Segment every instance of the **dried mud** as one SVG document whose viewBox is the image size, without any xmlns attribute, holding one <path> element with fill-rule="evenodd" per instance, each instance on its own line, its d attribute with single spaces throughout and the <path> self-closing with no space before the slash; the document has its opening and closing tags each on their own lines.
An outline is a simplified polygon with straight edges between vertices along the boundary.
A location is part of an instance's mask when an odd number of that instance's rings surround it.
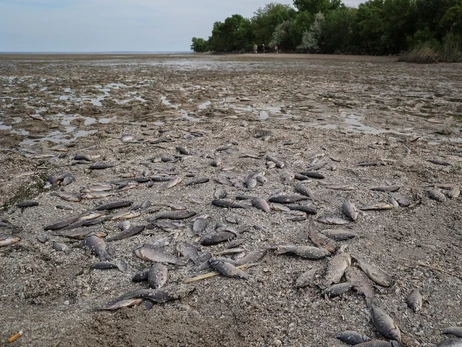
<svg viewBox="0 0 462 347">
<path fill-rule="evenodd" d="M 148 200 L 163 210 L 170 209 L 162 204 L 179 204 L 199 214 L 210 214 L 208 231 L 231 216 L 254 228 L 240 235 L 246 251 L 277 244 L 311 245 L 302 235 L 309 221 L 289 221 L 281 211 L 268 214 L 255 208 L 230 210 L 212 206 L 213 194 L 219 184 L 212 179 L 221 174 L 242 179 L 250 172 L 264 171 L 268 182 L 249 191 L 233 187 L 224 187 L 231 199 L 241 193 L 266 198 L 279 189 L 292 194 L 296 183 L 289 174 L 301 172 L 316 158 L 327 165 L 319 171 L 327 178 L 302 182 L 312 190 L 316 199 L 310 202 L 320 216 L 342 217 L 342 203 L 348 194 L 357 206 L 387 201 L 388 194 L 368 189 L 380 185 L 396 185 L 412 205 L 385 211 L 366 211 L 346 226 L 360 236 L 340 243 L 349 245 L 347 250 L 384 269 L 396 282 L 391 288 L 375 287 L 377 301 L 399 325 L 405 346 L 433 346 L 446 338 L 438 333 L 440 328 L 462 324 L 462 202 L 460 197 L 440 203 L 429 198 L 425 190 L 429 185 L 462 185 L 462 64 L 413 65 L 396 62 L 394 58 L 267 54 L 231 56 L 188 55 L 182 56 L 107 55 L 0 55 L 0 200 L 2 221 L 12 223 L 21 242 L 0 248 L 0 345 L 7 344 L 6 339 L 21 329 L 24 333 L 12 346 L 345 346 L 334 336 L 341 330 L 354 330 L 380 339 L 370 320 L 370 311 L 361 295 L 352 291 L 332 299 L 324 298 L 316 285 L 295 289 L 297 276 L 310 269 L 325 269 L 329 259 L 315 261 L 269 252 L 257 265 L 247 270 L 251 278 L 247 281 L 219 276 L 194 283 L 195 292 L 180 301 L 157 305 L 147 311 L 143 305 L 111 312 L 94 311 L 117 296 L 146 285 L 131 282 L 132 274 L 149 264 L 133 255 L 136 245 L 153 242 L 169 234 L 159 229 L 147 230 L 131 238 L 111 243 L 118 258 L 128 263 L 128 271 L 89 269 L 97 258 L 68 239 L 46 232 L 43 227 L 73 214 L 55 207 L 63 202 L 79 213 L 102 202 L 129 200 L 139 203 Z M 131 173 L 135 176 L 165 174 L 182 178 L 180 185 L 164 190 L 159 182 L 148 188 L 144 183 L 105 199 L 65 202 L 43 186 L 48 175 L 72 172 L 77 181 L 57 190 L 76 192 L 92 183 L 117 180 Z M 97 160 L 116 164 L 113 168 L 89 171 L 88 164 L 75 164 L 71 157 L 78 153 L 101 156 Z M 178 284 L 197 273 L 191 266 L 170 266 L 168 284 Z M 166 248 L 173 254 L 178 241 L 196 242 L 188 219 Z M 406 306 L 406 297 L 417 286 L 425 298 L 422 311 L 415 313 Z M 158 162 L 152 158 L 177 155 L 176 146 L 186 146 L 192 153 L 173 162 Z M 285 163 L 284 168 L 266 168 L 265 155 L 269 153 Z M 116 221 L 107 221 L 96 230 L 113 235 L 117 233 Z M 29 198 L 39 202 L 39 206 L 19 210 L 14 204 Z M 210 182 L 186 187 L 185 181 L 206 176 Z M 53 250 L 52 241 L 68 244 L 70 250 L 66 253 Z M 347 191 L 328 189 L 325 184 L 353 186 L 355 190 Z M 150 215 L 144 212 L 131 225 L 145 224 Z M 138 142 L 122 143 L 121 134 L 131 134 Z M 200 249 L 218 253 L 227 243 Z M 452 164 L 445 166 L 433 164 L 428 159 L 442 159 Z M 217 168 L 209 164 L 218 156 L 224 163 Z M 36 237 L 49 234 L 49 241 L 41 244 Z M 379 166 L 358 166 L 364 162 L 381 162 Z M 260 159 L 244 158 L 244 154 L 253 154 Z M 316 222 L 318 229 L 333 228 Z"/>
</svg>

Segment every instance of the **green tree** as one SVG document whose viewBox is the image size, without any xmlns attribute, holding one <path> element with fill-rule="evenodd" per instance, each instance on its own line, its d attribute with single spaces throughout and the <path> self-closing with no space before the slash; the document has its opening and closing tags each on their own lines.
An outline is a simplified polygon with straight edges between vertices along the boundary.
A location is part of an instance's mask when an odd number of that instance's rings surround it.
<svg viewBox="0 0 462 347">
<path fill-rule="evenodd" d="M 325 12 L 336 9 L 342 6 L 341 0 L 294 0 L 293 3 L 296 8 L 300 11 L 306 11 L 314 15 L 319 12 L 325 13 Z"/>
<path fill-rule="evenodd" d="M 314 20 L 314 16 L 307 11 L 302 11 L 297 13 L 295 20 L 294 20 L 290 29 L 290 38 L 292 47 L 295 48 L 301 44 L 302 39 L 304 32 L 308 31 Z"/>
<path fill-rule="evenodd" d="M 314 21 L 309 30 L 304 33 L 301 44 L 296 49 L 303 50 L 307 50 L 311 52 L 319 52 L 320 47 L 319 46 L 319 40 L 322 34 L 322 27 L 325 19 L 324 14 L 320 12 L 315 15 Z"/>
<path fill-rule="evenodd" d="M 249 26 L 248 19 L 243 18 L 241 15 L 236 14 L 226 18 L 224 22 L 215 22 L 212 32 L 212 36 L 208 39 L 209 45 L 209 49 L 218 52 L 227 52 L 240 51 L 245 49 L 247 37 L 249 33 Z"/>
<path fill-rule="evenodd" d="M 440 20 L 439 25 L 440 28 L 447 32 L 451 32 L 457 35 L 462 35 L 462 0 L 459 0 L 459 3 L 456 4 L 448 9 Z"/>
<path fill-rule="evenodd" d="M 191 50 L 195 52 L 207 52 L 208 50 L 208 42 L 202 38 L 198 38 L 194 37 L 192 39 Z"/>
<path fill-rule="evenodd" d="M 329 12 L 325 15 L 325 19 L 322 25 L 322 31 L 320 41 L 320 45 L 322 53 L 334 53 L 352 51 L 351 44 L 353 29 L 353 25 L 357 9 L 345 7 L 341 7 Z"/>
<path fill-rule="evenodd" d="M 257 10 L 254 14 L 254 16 L 251 20 L 251 24 L 256 44 L 260 45 L 263 44 L 268 44 L 271 40 L 274 32 L 277 26 L 287 20 L 294 19 L 296 16 L 296 11 L 290 5 L 286 5 L 274 3 L 270 3 L 264 7 Z"/>
<path fill-rule="evenodd" d="M 270 42 L 270 47 L 274 47 L 275 45 L 279 45 L 279 49 L 289 51 L 287 50 L 292 50 L 296 47 L 293 47 L 290 35 L 291 28 L 293 24 L 294 20 L 290 19 L 285 21 L 278 25 L 273 33 L 272 38 Z"/>
</svg>

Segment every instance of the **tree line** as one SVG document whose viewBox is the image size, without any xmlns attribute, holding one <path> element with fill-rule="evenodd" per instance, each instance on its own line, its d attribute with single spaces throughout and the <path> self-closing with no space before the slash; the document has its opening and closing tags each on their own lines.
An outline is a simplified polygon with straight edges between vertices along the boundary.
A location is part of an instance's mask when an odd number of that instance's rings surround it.
<svg viewBox="0 0 462 347">
<path fill-rule="evenodd" d="M 462 58 L 462 0 L 369 0 L 355 8 L 346 6 L 339 0 L 293 0 L 293 6 L 276 3 L 271 3 L 255 11 L 253 18 L 245 18 L 237 13 L 220 22 L 215 22 L 212 29 L 212 35 L 207 39 L 193 37 L 191 49 L 196 52 L 205 52 L 210 51 L 223 53 L 240 52 L 251 52 L 254 44 L 258 45 L 260 52 L 263 44 L 269 48 L 277 45 L 281 51 L 290 52 L 384 55 L 393 55 L 428 50 L 438 55 L 432 59 L 450 61 Z"/>
</svg>

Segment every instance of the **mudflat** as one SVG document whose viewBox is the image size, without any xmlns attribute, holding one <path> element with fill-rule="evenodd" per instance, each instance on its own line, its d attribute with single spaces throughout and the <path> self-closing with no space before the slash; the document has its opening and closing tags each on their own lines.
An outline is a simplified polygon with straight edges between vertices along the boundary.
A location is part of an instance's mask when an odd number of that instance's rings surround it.
<svg viewBox="0 0 462 347">
<path fill-rule="evenodd" d="M 11 346 L 345 346 L 336 337 L 340 331 L 353 330 L 375 339 L 386 339 L 371 321 L 372 313 L 385 311 L 399 329 L 404 346 L 433 346 L 448 338 L 439 329 L 462 325 L 462 201 L 459 195 L 462 178 L 462 64 L 415 65 L 397 62 L 395 57 L 334 56 L 277 54 L 215 55 L 153 55 L 145 54 L 37 55 L 0 55 L 0 231 L 0 346 L 20 330 L 24 333 Z M 155 296 L 148 290 L 129 295 L 132 306 L 109 311 L 98 311 L 125 294 L 149 287 L 148 281 L 132 282 L 132 276 L 152 265 L 149 259 L 165 263 L 154 285 L 187 289 L 177 300 L 151 305 L 137 294 Z M 211 263 L 226 273 L 185 284 L 184 280 L 212 272 Z M 356 277 L 370 281 L 363 287 L 354 282 L 327 290 L 331 283 L 353 281 Z M 63 228 L 44 230 L 64 220 Z M 118 202 L 105 209 L 95 210 L 100 205 Z M 79 221 L 76 229 L 63 229 Z M 369 265 L 380 270 L 368 274 Z M 158 302 L 167 297 L 156 293 Z M 239 271 L 226 264 L 243 267 Z"/>
</svg>

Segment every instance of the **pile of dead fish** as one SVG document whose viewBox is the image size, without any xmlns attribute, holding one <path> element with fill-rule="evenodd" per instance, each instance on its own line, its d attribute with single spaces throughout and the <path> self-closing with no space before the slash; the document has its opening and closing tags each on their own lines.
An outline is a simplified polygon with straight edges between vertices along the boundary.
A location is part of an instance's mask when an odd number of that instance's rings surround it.
<svg viewBox="0 0 462 347">
<path fill-rule="evenodd" d="M 289 221 L 308 221 L 304 239 L 313 245 L 271 244 L 245 254 L 240 235 L 251 230 L 258 230 L 259 226 L 240 224 L 232 214 L 226 216 L 226 224 L 217 221 L 212 231 L 206 231 L 212 221 L 209 215 L 191 210 L 182 205 L 165 203 L 156 205 L 147 200 L 135 206 L 132 200 L 117 200 L 97 205 L 93 209 L 73 214 L 66 218 L 44 227 L 48 233 L 37 236 L 40 242 L 46 243 L 52 235 L 80 241 L 82 246 L 94 253 L 99 260 L 90 266 L 95 269 L 117 269 L 124 272 L 128 269 L 124 259 L 119 259 L 110 244 L 155 229 L 160 229 L 170 233 L 189 228 L 194 236 L 196 242 L 178 242 L 175 247 L 178 254 L 173 254 L 165 248 L 172 238 L 166 237 L 152 244 L 134 245 L 133 251 L 135 256 L 150 263 L 148 267 L 134 274 L 132 282 L 147 282 L 149 287 L 127 293 L 102 306 L 101 310 L 113 310 L 146 302 L 150 305 L 179 299 L 193 292 L 194 288 L 189 283 L 221 274 L 228 277 L 246 280 L 252 276 L 244 270 L 257 264 L 269 252 L 283 256 L 299 257 L 310 260 L 329 259 L 325 271 L 320 274 L 318 270 L 307 271 L 295 280 L 295 287 L 318 286 L 322 296 L 333 297 L 352 291 L 362 295 L 370 311 L 374 327 L 386 340 L 374 340 L 354 331 L 345 331 L 338 334 L 337 338 L 350 345 L 376 347 L 401 345 L 402 341 L 400 329 L 391 317 L 380 306 L 375 296 L 374 285 L 390 287 L 395 284 L 391 275 L 357 255 L 348 253 L 344 241 L 358 236 L 353 230 L 341 228 L 318 230 L 315 222 L 332 225 L 342 225 L 357 221 L 361 210 L 388 210 L 400 207 L 409 207 L 419 203 L 398 194 L 400 186 L 390 185 L 371 187 L 372 191 L 386 192 L 388 200 L 358 207 L 352 202 L 352 196 L 349 192 L 341 207 L 344 218 L 333 216 L 317 216 L 318 212 L 315 207 L 306 202 L 316 199 L 312 191 L 303 181 L 323 180 L 326 176 L 318 170 L 330 166 L 327 160 L 321 161 L 322 155 L 315 155 L 306 170 L 296 173 L 286 170 L 283 161 L 269 154 L 263 156 L 244 154 L 239 157 L 265 161 L 266 170 L 283 169 L 280 178 L 283 184 L 292 186 L 293 192 L 278 191 L 266 198 L 252 195 L 253 188 L 268 182 L 264 170 L 250 173 L 243 177 L 227 175 L 224 170 L 213 178 L 197 176 L 184 181 L 182 177 L 170 171 L 157 173 L 125 174 L 115 180 L 88 185 L 77 192 L 67 192 L 62 189 L 76 181 L 72 173 L 53 175 L 48 178 L 45 187 L 53 190 L 49 193 L 67 202 L 79 202 L 83 200 L 112 198 L 122 191 L 138 188 L 141 184 L 150 189 L 158 183 L 158 189 L 165 190 L 181 184 L 186 188 L 214 181 L 216 185 L 210 204 L 216 208 L 235 209 L 257 209 L 269 214 L 280 213 Z M 425 186 L 429 198 L 443 203 L 448 198 L 456 198 L 460 195 L 459 186 L 449 185 Z M 191 264 L 193 271 L 207 273 L 187 278 L 184 283 L 167 285 L 169 268 L 166 264 L 175 267 Z M 94 162 L 98 157 L 82 154 L 75 154 L 71 165 L 88 164 L 87 170 L 104 170 L 118 165 L 113 163 Z M 193 154 L 191 150 L 178 146 L 174 156 L 164 155 L 148 159 L 154 163 L 173 163 Z M 205 156 L 211 166 L 224 168 L 220 153 L 227 151 L 233 144 L 216 147 L 214 156 Z M 407 301 L 411 310 L 418 311 L 422 308 L 422 296 L 417 288 L 409 294 Z M 108 222 L 118 222 L 119 232 L 109 235 L 94 227 Z M 20 238 L 11 233 L 0 235 L 0 247 L 20 242 Z M 201 248 L 225 242 L 227 246 L 226 250 L 214 254 Z M 343 184 L 323 184 L 326 189 L 351 191 L 356 188 Z M 13 208 L 22 209 L 37 206 L 38 201 L 23 201 Z M 461 337 L 462 333 L 460 328 L 446 328 L 441 332 Z M 53 248 L 59 251 L 69 252 L 68 244 L 53 242 Z M 439 346 L 460 346 L 460 340 L 450 339 L 442 342 Z M 146 224 L 131 225 L 130 220 L 145 215 Z M 137 143 L 133 137 L 125 134 L 121 140 L 125 143 Z M 231 198 L 226 189 L 236 189 L 243 193 Z M 380 162 L 361 162 L 358 166 L 374 166 L 384 164 Z M 75 210 L 71 205 L 57 205 L 60 209 Z M 0 227 L 6 230 L 12 227 L 4 222 Z M 338 159 L 330 157 L 331 162 L 338 163 Z M 446 163 L 431 161 L 439 166 Z"/>
</svg>

